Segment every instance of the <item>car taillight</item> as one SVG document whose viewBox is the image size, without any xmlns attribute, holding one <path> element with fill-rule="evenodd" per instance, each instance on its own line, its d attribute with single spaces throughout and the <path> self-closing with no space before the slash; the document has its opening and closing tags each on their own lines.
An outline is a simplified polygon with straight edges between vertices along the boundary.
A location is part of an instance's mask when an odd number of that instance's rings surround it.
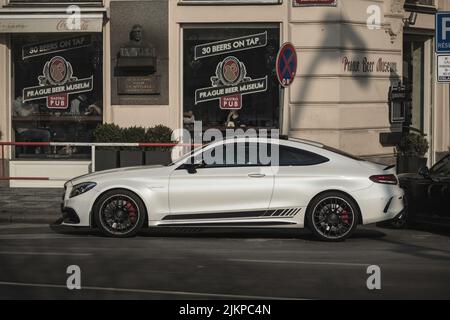
<svg viewBox="0 0 450 320">
<path fill-rule="evenodd" d="M 387 184 L 395 185 L 399 182 L 398 181 L 395 175 L 391 174 L 389 175 L 374 175 L 370 177 L 370 180 L 376 183 Z"/>
</svg>

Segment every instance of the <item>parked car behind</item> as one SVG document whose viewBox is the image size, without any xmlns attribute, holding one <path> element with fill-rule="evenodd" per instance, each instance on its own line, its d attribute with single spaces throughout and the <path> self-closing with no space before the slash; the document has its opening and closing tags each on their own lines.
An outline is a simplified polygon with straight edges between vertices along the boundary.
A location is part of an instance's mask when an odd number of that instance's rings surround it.
<svg viewBox="0 0 450 320">
<path fill-rule="evenodd" d="M 404 227 L 409 223 L 419 223 L 436 224 L 450 226 L 450 153 L 429 169 L 426 167 L 421 168 L 418 173 L 414 174 L 411 173 L 399 175 L 400 186 L 405 190 L 405 200 L 406 208 L 405 213 L 392 221 L 391 225 L 398 228 Z"/>
</svg>

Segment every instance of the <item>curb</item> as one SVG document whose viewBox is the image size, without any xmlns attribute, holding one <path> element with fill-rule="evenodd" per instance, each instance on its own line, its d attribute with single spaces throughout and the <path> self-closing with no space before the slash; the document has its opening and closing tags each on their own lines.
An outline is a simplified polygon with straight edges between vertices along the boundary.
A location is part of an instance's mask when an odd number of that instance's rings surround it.
<svg viewBox="0 0 450 320">
<path fill-rule="evenodd" d="M 40 214 L 24 214 L 4 213 L 0 212 L 0 223 L 19 223 L 42 224 L 54 224 L 57 220 L 62 217 L 53 213 L 52 214 L 48 213 Z"/>
</svg>

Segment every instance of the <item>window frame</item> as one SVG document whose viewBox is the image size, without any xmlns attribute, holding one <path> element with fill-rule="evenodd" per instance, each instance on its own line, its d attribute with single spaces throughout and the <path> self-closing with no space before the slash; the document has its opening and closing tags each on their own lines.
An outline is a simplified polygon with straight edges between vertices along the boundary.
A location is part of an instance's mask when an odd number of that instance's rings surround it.
<svg viewBox="0 0 450 320">
<path fill-rule="evenodd" d="M 103 0 L 84 0 L 80 1 L 72 0 L 73 1 L 68 0 L 64 1 L 65 0 L 50 1 L 52 0 L 32 0 L 34 1 L 28 0 L 8 0 L 6 6 L 22 6 L 26 5 L 31 7 L 38 6 L 58 6 L 77 5 L 82 7 L 85 6 L 91 6 L 95 5 L 99 6 L 99 5 L 103 6 Z"/>
<path fill-rule="evenodd" d="M 10 80 L 10 88 L 8 97 L 9 107 L 9 115 L 8 119 L 9 129 L 7 133 L 10 141 L 17 142 L 17 133 L 15 127 L 15 123 L 21 123 L 20 116 L 14 116 L 13 105 L 16 87 L 16 74 L 15 55 L 13 55 L 14 45 L 14 37 L 29 35 L 29 33 L 23 33 L 21 34 L 12 34 L 7 37 L 11 53 L 8 58 L 8 66 L 7 70 Z M 81 153 L 82 157 L 73 157 L 72 153 L 64 154 L 68 157 L 55 157 L 55 148 L 41 154 L 48 156 L 24 157 L 18 157 L 16 148 L 11 148 L 11 152 L 9 154 L 9 159 L 15 161 L 48 161 L 52 162 L 63 161 L 82 161 L 89 160 L 91 156 L 85 157 L 85 155 L 90 155 L 91 151 L 90 149 L 87 153 Z M 76 33 L 42 33 L 37 35 L 52 36 L 57 36 L 64 38 L 69 38 L 81 35 L 98 35 L 101 40 L 101 57 L 100 62 L 102 70 L 99 72 L 102 83 L 104 83 L 104 66 L 105 46 L 103 33 L 94 32 Z M 102 106 L 100 115 L 93 116 L 92 117 L 99 118 L 91 123 L 104 124 L 105 104 L 105 90 L 103 85 L 102 87 L 102 92 L 99 96 L 101 99 Z M 38 115 L 34 121 L 27 121 L 31 123 L 49 123 L 53 122 L 51 116 L 47 119 L 42 115 Z M 79 115 L 72 115 L 74 120 L 61 121 L 61 122 L 78 123 L 77 118 L 89 116 L 81 114 Z M 66 141 L 69 142 L 78 142 L 76 141 Z M 29 148 L 34 148 L 33 146 L 29 146 Z M 53 54 L 59 55 L 58 52 Z M 32 44 L 37 44 L 37 42 Z"/>
<path fill-rule="evenodd" d="M 330 161 L 330 159 L 326 157 L 310 151 L 303 149 L 291 146 L 285 145 L 280 145 L 279 152 L 280 159 L 279 160 L 279 167 L 308 167 L 322 164 L 326 163 Z M 288 149 L 293 149 L 293 150 L 302 152 L 307 153 L 320 158 L 323 158 L 323 161 L 317 163 L 309 164 L 281 164 L 281 156 L 282 150 L 283 148 Z"/>
<path fill-rule="evenodd" d="M 198 30 L 215 28 L 227 30 L 231 27 L 236 29 L 249 28 L 262 29 L 269 28 L 278 30 L 278 42 L 280 46 L 283 42 L 283 35 L 282 24 L 280 21 L 258 22 L 246 22 L 242 21 L 237 23 L 229 22 L 219 22 L 215 23 L 209 22 L 188 22 L 180 24 L 180 47 L 181 53 L 180 57 L 181 69 L 181 84 L 179 90 L 180 98 L 180 111 L 182 115 L 185 111 L 186 93 L 184 86 L 184 77 L 187 69 L 184 66 L 185 60 L 185 56 L 184 52 L 185 48 L 185 32 L 196 29 Z M 278 111 L 276 114 L 275 120 L 271 126 L 260 128 L 267 129 L 274 128 L 279 129 L 283 127 L 283 98 L 280 90 L 278 93 Z M 223 1 L 242 2 L 246 2 L 242 4 L 250 4 L 247 0 L 242 0 L 237 1 L 233 0 L 225 0 Z M 180 127 L 184 127 L 182 116 L 179 123 Z M 261 0 L 248 0 L 256 3 Z M 233 52 L 227 55 L 235 55 L 235 53 Z M 177 0 L 180 2 L 185 0 Z M 210 124 L 206 124 L 207 128 Z M 279 0 L 281 5 L 282 0 Z M 201 1 L 202 3 L 207 1 Z M 197 0 L 192 0 L 193 2 Z M 203 122 L 204 126 L 205 122 Z"/>
<path fill-rule="evenodd" d="M 431 5 L 428 4 L 412 3 L 405 2 L 404 7 L 406 10 L 416 12 L 429 13 L 433 13 L 437 12 L 438 9 L 437 0 L 433 0 L 433 4 Z"/>
<path fill-rule="evenodd" d="M 201 148 L 198 153 L 193 154 L 187 157 L 175 170 L 182 170 L 186 169 L 186 165 L 190 165 L 190 159 L 194 159 L 202 154 L 201 158 L 203 162 L 203 153 L 207 151 L 212 148 L 213 149 L 218 147 L 227 148 L 226 145 L 231 144 L 235 145 L 244 143 L 245 144 L 266 144 L 270 146 L 272 143 L 260 142 L 233 142 L 235 141 L 227 143 L 221 144 L 219 146 L 215 146 L 210 148 Z M 208 164 L 204 165 L 200 164 L 196 169 L 205 169 L 228 168 L 252 167 L 270 167 L 270 164 L 263 164 L 258 163 L 254 164 L 218 164 L 212 165 L 214 164 Z M 234 151 L 237 151 L 236 146 L 234 146 Z M 259 159 L 259 151 L 258 153 L 258 161 Z"/>
<path fill-rule="evenodd" d="M 180 6 L 187 5 L 220 5 L 275 5 L 281 5 L 283 2 L 283 0 L 178 0 L 178 5 L 182 5 Z"/>
</svg>

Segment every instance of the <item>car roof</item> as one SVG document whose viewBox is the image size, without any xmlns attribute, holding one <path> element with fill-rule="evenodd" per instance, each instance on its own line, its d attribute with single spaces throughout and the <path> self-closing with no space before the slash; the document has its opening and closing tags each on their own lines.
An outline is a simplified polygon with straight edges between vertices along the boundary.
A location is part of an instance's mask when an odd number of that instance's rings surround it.
<svg viewBox="0 0 450 320">
<path fill-rule="evenodd" d="M 278 138 L 263 137 L 255 136 L 238 136 L 234 137 L 226 138 L 220 141 L 215 142 L 218 143 L 226 143 L 231 141 L 236 142 L 244 142 L 248 141 L 257 142 L 264 142 L 268 143 L 275 142 L 281 142 L 286 141 L 299 143 L 320 148 L 324 148 L 324 144 L 315 141 L 304 139 L 296 138 L 292 138 L 286 139 L 282 137 Z"/>
</svg>

